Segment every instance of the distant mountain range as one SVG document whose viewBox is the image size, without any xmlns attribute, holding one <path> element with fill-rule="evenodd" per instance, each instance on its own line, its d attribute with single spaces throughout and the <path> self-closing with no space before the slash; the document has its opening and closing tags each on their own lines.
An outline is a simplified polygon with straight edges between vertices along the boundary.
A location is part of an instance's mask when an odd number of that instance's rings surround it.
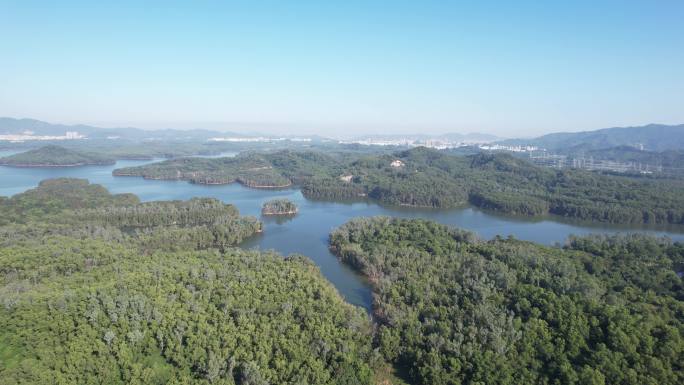
<svg viewBox="0 0 684 385">
<path fill-rule="evenodd" d="M 377 142 L 379 141 L 398 142 L 405 140 L 419 142 L 434 140 L 467 143 L 486 143 L 493 142 L 504 145 L 528 145 L 535 146 L 559 153 L 588 153 L 596 150 L 627 146 L 654 152 L 674 150 L 684 150 L 684 125 L 670 125 L 650 124 L 645 126 L 631 127 L 618 127 L 580 132 L 553 133 L 530 139 L 502 139 L 493 135 L 480 133 L 471 133 L 467 134 L 451 133 L 431 135 L 427 134 L 409 134 L 369 135 L 357 137 L 353 140 Z M 102 128 L 85 125 L 70 125 L 54 124 L 32 119 L 0 118 L 0 140 L 8 140 L 7 135 L 24 135 L 29 132 L 34 136 L 48 136 L 65 137 L 67 132 L 76 132 L 92 140 L 116 138 L 135 141 L 149 140 L 172 141 L 203 141 L 216 137 L 251 137 L 255 135 L 201 129 L 181 130 L 177 129 L 147 130 L 129 127 L 117 128 Z M 315 137 L 314 141 L 323 140 L 323 137 Z"/>
<path fill-rule="evenodd" d="M 21 135 L 29 132 L 33 135 L 38 136 L 63 136 L 68 132 L 76 132 L 90 139 L 98 139 L 117 138 L 133 140 L 155 139 L 164 140 L 205 140 L 214 137 L 220 136 L 224 137 L 227 136 L 242 137 L 246 135 L 230 132 L 222 132 L 202 129 L 182 130 L 173 129 L 151 130 L 145 130 L 137 128 L 128 127 L 116 128 L 103 128 L 85 125 L 72 125 L 54 124 L 32 119 L 20 119 L 0 117 L 0 135 Z"/>
<path fill-rule="evenodd" d="M 19 119 L 4 117 L 0 117 L 0 135 L 22 135 L 28 132 L 35 136 L 50 136 L 59 137 L 64 136 L 68 132 L 76 132 L 90 139 L 99 139 L 116 138 L 134 140 L 156 139 L 161 140 L 205 140 L 216 137 L 254 137 L 258 136 L 271 137 L 278 137 L 273 135 L 253 133 L 241 133 L 199 129 L 174 129 L 146 130 L 132 127 L 110 128 L 104 128 L 85 125 L 71 125 L 55 124 L 33 119 Z M 401 139 L 422 140 L 447 140 L 453 142 L 464 142 L 479 143 L 496 141 L 502 139 L 493 135 L 478 133 L 461 134 L 457 133 L 449 133 L 436 135 L 417 134 L 395 135 L 373 135 L 361 137 L 365 139 L 382 140 L 397 140 Z M 317 135 L 306 135 L 313 141 L 327 141 L 331 139 Z"/>
<path fill-rule="evenodd" d="M 505 145 L 530 145 L 561 153 L 575 153 L 624 146 L 629 146 L 645 150 L 658 152 L 670 150 L 684 150 L 684 125 L 672 125 L 650 124 L 645 126 L 629 127 L 616 127 L 589 131 L 568 133 L 553 133 L 530 139 L 511 139 L 498 142 Z"/>
</svg>

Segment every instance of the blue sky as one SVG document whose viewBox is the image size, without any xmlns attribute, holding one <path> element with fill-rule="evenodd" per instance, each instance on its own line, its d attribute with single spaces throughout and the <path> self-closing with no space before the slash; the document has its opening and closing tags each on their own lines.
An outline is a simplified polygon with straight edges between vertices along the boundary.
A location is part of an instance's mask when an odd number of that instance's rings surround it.
<svg viewBox="0 0 684 385">
<path fill-rule="evenodd" d="M 569 131 L 651 123 L 684 123 L 684 1 L 423 1 L 109 1 L 0 1 L 0 116 L 29 117 L 55 122 L 150 127 L 264 128 L 269 131 L 332 134 L 427 132 L 487 132 L 509 137 L 565 130 Z"/>
</svg>

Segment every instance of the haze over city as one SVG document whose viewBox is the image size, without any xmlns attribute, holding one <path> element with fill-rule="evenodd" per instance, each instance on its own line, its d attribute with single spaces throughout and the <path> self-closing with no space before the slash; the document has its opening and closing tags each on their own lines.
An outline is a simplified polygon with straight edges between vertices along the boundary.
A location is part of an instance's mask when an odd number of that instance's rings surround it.
<svg viewBox="0 0 684 385">
<path fill-rule="evenodd" d="M 377 2 L 286 2 L 274 1 L 246 2 L 89 2 L 1 1 L 0 6 L 0 116 L 41 119 L 55 123 L 88 124 L 106 127 L 175 128 L 201 128 L 287 134 L 317 134 L 329 136 L 399 133 L 485 132 L 503 137 L 533 136 L 556 131 L 575 131 L 653 123 L 674 124 L 684 123 L 684 70 L 684 4 L 680 1 L 479 2 L 409 1 Z"/>
</svg>

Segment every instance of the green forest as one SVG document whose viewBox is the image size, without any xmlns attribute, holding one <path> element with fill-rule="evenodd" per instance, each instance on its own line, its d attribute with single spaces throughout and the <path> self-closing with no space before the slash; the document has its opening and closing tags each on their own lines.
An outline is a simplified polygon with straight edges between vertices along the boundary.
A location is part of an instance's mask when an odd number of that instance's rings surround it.
<svg viewBox="0 0 684 385">
<path fill-rule="evenodd" d="M 62 178 L 43 181 L 36 188 L 0 201 L 0 246 L 3 240 L 32 239 L 48 234 L 53 235 L 74 236 L 80 238 L 96 238 L 126 244 L 134 244 L 143 250 L 150 249 L 186 250 L 216 248 L 222 249 L 233 246 L 262 229 L 261 223 L 255 217 L 242 217 L 235 207 L 210 198 L 194 198 L 188 201 L 142 202 L 133 194 L 111 195 L 105 188 L 81 179 Z"/>
<path fill-rule="evenodd" d="M 262 228 L 255 218 L 241 217 L 235 208 L 212 199 L 141 203 L 132 194 L 112 195 L 104 188 L 79 179 L 56 179 L 42 182 L 37 188 L 0 201 L 0 335 L 0 384 L 370 384 L 378 355 L 371 350 L 371 323 L 364 311 L 346 303 L 313 263 L 303 257 L 289 257 L 229 247 Z"/>
<path fill-rule="evenodd" d="M 0 200 L 0 384 L 380 384 L 678 384 L 684 382 L 684 285 L 677 272 L 684 271 L 684 245 L 664 239 L 638 235 L 570 237 L 563 246 L 549 247 L 510 238 L 485 241 L 468 232 L 420 219 L 359 218 L 342 225 L 330 235 L 330 249 L 346 264 L 367 277 L 373 289 L 373 315 L 347 303 L 308 258 L 236 248 L 240 242 L 263 229 L 257 218 L 241 216 L 235 207 L 207 197 L 176 201 L 142 202 L 133 194 L 111 194 L 103 187 L 84 180 L 63 178 L 43 181 L 34 189 Z"/>
<path fill-rule="evenodd" d="M 195 183 L 229 183 L 236 181 L 251 187 L 283 187 L 297 184 L 307 198 L 339 200 L 367 198 L 394 205 L 442 208 L 458 207 L 466 204 L 507 214 L 530 216 L 553 215 L 590 221 L 614 223 L 684 224 L 684 179 L 612 175 L 580 170 L 556 170 L 542 167 L 504 153 L 481 153 L 465 156 L 459 156 L 425 148 L 415 149 L 380 155 L 286 151 L 261 154 L 251 153 L 232 158 L 207 159 L 187 158 L 136 167 L 115 170 L 114 175 L 141 176 L 154 179 L 185 179 Z"/>
<path fill-rule="evenodd" d="M 680 384 L 684 382 L 684 284 L 676 272 L 684 269 L 684 245 L 666 240 L 637 235 L 573 237 L 562 247 L 546 247 L 513 239 L 479 240 L 474 234 L 428 221 L 375 217 L 352 220 L 330 235 L 331 249 L 345 262 L 369 278 L 374 289 L 374 318 L 379 324 L 373 345 L 415 384 Z"/>
<path fill-rule="evenodd" d="M 291 215 L 297 213 L 298 209 L 294 202 L 287 199 L 275 199 L 267 201 L 263 204 L 262 209 L 262 215 Z"/>
<path fill-rule="evenodd" d="M 114 157 L 91 152 L 85 152 L 69 149 L 55 145 L 50 145 L 11 155 L 0 159 L 0 165 L 27 167 L 58 167 L 94 165 L 106 165 L 115 163 Z"/>
</svg>

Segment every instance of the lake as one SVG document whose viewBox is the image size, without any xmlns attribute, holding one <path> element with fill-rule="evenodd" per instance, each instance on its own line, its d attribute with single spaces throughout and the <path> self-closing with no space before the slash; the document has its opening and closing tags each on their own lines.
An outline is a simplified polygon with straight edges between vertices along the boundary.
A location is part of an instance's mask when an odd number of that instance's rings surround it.
<svg viewBox="0 0 684 385">
<path fill-rule="evenodd" d="M 371 290 L 363 278 L 341 263 L 329 251 L 327 245 L 328 236 L 331 231 L 354 217 L 382 215 L 410 218 L 424 218 L 474 231 L 487 240 L 496 235 L 509 236 L 549 245 L 563 242 L 571 234 L 581 235 L 595 233 L 636 232 L 667 236 L 675 240 L 684 241 L 684 227 L 621 226 L 564 221 L 560 218 L 521 218 L 497 215 L 472 208 L 466 208 L 443 210 L 388 207 L 369 202 L 340 203 L 308 200 L 297 189 L 277 190 L 259 190 L 246 188 L 238 184 L 224 185 L 196 185 L 181 181 L 169 181 L 147 180 L 135 177 L 112 177 L 112 169 L 146 164 L 153 161 L 118 161 L 115 165 L 66 168 L 16 168 L 0 166 L 0 196 L 10 196 L 35 187 L 43 179 L 62 177 L 84 178 L 91 182 L 104 185 L 113 193 L 134 193 L 144 201 L 158 200 L 187 199 L 194 197 L 213 197 L 237 206 L 243 215 L 260 216 L 261 205 L 266 201 L 275 198 L 288 198 L 299 206 L 299 214 L 291 218 L 263 217 L 266 231 L 245 241 L 241 246 L 247 248 L 272 249 L 284 255 L 295 253 L 306 255 L 316 263 L 325 277 L 333 283 L 348 302 L 370 309 L 371 303 Z"/>
</svg>

